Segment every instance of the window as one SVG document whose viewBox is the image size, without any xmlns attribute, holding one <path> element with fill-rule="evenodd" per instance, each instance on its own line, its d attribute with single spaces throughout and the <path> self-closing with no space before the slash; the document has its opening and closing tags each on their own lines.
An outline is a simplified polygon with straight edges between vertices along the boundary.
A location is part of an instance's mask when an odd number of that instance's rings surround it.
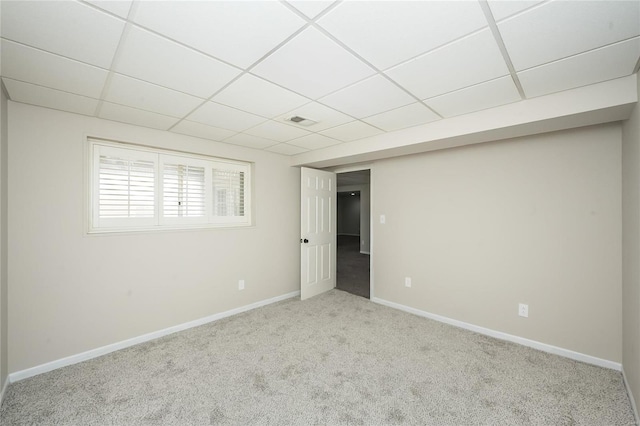
<svg viewBox="0 0 640 426">
<path fill-rule="evenodd" d="M 177 164 L 165 164 L 163 170 L 163 205 L 164 217 L 204 217 L 206 212 L 205 207 L 205 167 L 201 167 L 175 163 Z"/>
<path fill-rule="evenodd" d="M 244 215 L 245 203 L 245 196 L 244 192 L 245 182 L 245 172 L 241 170 L 235 170 L 220 168 L 213 170 L 213 193 L 214 197 L 213 208 L 213 213 L 218 217 L 235 217 Z"/>
<path fill-rule="evenodd" d="M 91 138 L 89 142 L 91 159 L 90 176 L 91 182 L 90 205 L 90 232 L 108 232 L 138 230 L 230 226 L 245 226 L 251 224 L 250 187 L 250 164 L 242 162 L 108 142 Z"/>
</svg>

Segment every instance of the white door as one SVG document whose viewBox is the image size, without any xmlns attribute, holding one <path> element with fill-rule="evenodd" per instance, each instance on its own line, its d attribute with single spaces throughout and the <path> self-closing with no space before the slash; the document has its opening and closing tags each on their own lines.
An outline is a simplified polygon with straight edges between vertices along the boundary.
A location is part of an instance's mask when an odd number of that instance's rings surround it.
<svg viewBox="0 0 640 426">
<path fill-rule="evenodd" d="M 302 167 L 301 172 L 301 300 L 309 298 L 334 288 L 336 284 L 336 192 L 336 173 Z"/>
</svg>

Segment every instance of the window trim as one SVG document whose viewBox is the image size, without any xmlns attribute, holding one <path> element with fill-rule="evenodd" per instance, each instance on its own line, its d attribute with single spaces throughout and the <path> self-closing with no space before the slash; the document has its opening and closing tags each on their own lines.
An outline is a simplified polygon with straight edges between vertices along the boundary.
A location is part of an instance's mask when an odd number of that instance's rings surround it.
<svg viewBox="0 0 640 426">
<path fill-rule="evenodd" d="M 254 163 L 194 153 L 110 140 L 97 137 L 86 136 L 87 148 L 87 183 L 85 193 L 87 201 L 86 205 L 88 210 L 85 215 L 87 219 L 86 234 L 94 234 L 157 232 L 183 230 L 214 229 L 245 228 L 253 226 L 253 175 Z M 163 198 L 162 187 L 163 183 L 162 168 L 164 159 L 178 159 L 183 158 L 188 162 L 195 164 L 208 164 L 204 175 L 213 174 L 213 165 L 218 165 L 233 170 L 240 170 L 245 173 L 244 184 L 244 216 L 230 217 L 215 216 L 212 209 L 213 205 L 212 188 L 207 188 L 211 183 L 211 179 L 205 179 L 205 189 L 208 203 L 205 204 L 206 213 L 203 219 L 190 220 L 183 217 L 183 221 L 162 217 L 163 207 Z M 97 173 L 99 169 L 100 147 L 108 148 L 114 148 L 132 151 L 132 158 L 135 152 L 142 153 L 142 157 L 156 156 L 155 165 L 156 175 L 154 189 L 154 216 L 151 221 L 128 218 L 120 220 L 108 220 L 109 226 L 100 225 L 106 220 L 98 217 L 99 178 Z M 128 224 L 135 221 L 139 223 L 133 224 Z M 130 222 L 123 224 L 118 222 Z"/>
</svg>

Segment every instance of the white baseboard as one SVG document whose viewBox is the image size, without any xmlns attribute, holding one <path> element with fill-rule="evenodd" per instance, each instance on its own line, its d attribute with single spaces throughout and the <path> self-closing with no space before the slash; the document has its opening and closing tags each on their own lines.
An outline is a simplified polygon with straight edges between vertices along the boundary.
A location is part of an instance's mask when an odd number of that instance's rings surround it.
<svg viewBox="0 0 640 426">
<path fill-rule="evenodd" d="M 374 297 L 370 301 L 383 305 L 437 321 L 503 340 L 512 342 L 543 351 L 590 364 L 615 370 L 622 371 L 622 365 L 619 363 L 595 357 L 570 350 L 550 345 L 513 335 L 464 322 L 403 305 L 397 303 Z"/>
<path fill-rule="evenodd" d="M 2 385 L 2 389 L 0 391 L 0 406 L 1 406 L 5 396 L 8 386 L 10 382 L 10 378 L 8 377 L 7 377 Z"/>
<path fill-rule="evenodd" d="M 122 349 L 162 337 L 171 334 L 215 321 L 277 302 L 299 296 L 301 291 L 297 291 L 256 302 L 251 304 L 213 315 L 146 334 L 74 355 L 16 372 L 10 374 L 6 383 L 11 383 L 63 367 L 79 363 L 88 360 Z"/>
<path fill-rule="evenodd" d="M 622 371 L 623 379 L 625 386 L 635 418 L 635 423 L 636 425 L 640 425 L 640 418 L 632 391 L 630 386 L 627 380 L 627 379 L 623 366 Z"/>
<path fill-rule="evenodd" d="M 361 254 L 370 255 L 370 252 L 368 251 L 360 251 Z"/>
</svg>

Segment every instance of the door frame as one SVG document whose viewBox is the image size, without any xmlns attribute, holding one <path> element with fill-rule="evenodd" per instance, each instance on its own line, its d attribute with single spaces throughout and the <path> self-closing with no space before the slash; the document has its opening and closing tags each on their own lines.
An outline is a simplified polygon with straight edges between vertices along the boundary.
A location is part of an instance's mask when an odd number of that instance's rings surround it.
<svg viewBox="0 0 640 426">
<path fill-rule="evenodd" d="M 369 240 L 370 246 L 369 250 L 370 262 L 370 295 L 369 300 L 374 300 L 374 290 L 375 286 L 374 275 L 374 228 L 373 224 L 374 214 L 373 180 L 374 172 L 374 167 L 373 163 L 362 163 L 360 164 L 347 165 L 328 168 L 326 170 L 331 171 L 337 174 L 359 171 L 366 170 L 370 171 L 369 187 L 370 207 Z M 337 262 L 337 249 L 336 252 L 336 258 L 333 262 Z M 337 177 L 336 179 L 336 191 L 337 189 Z"/>
</svg>

